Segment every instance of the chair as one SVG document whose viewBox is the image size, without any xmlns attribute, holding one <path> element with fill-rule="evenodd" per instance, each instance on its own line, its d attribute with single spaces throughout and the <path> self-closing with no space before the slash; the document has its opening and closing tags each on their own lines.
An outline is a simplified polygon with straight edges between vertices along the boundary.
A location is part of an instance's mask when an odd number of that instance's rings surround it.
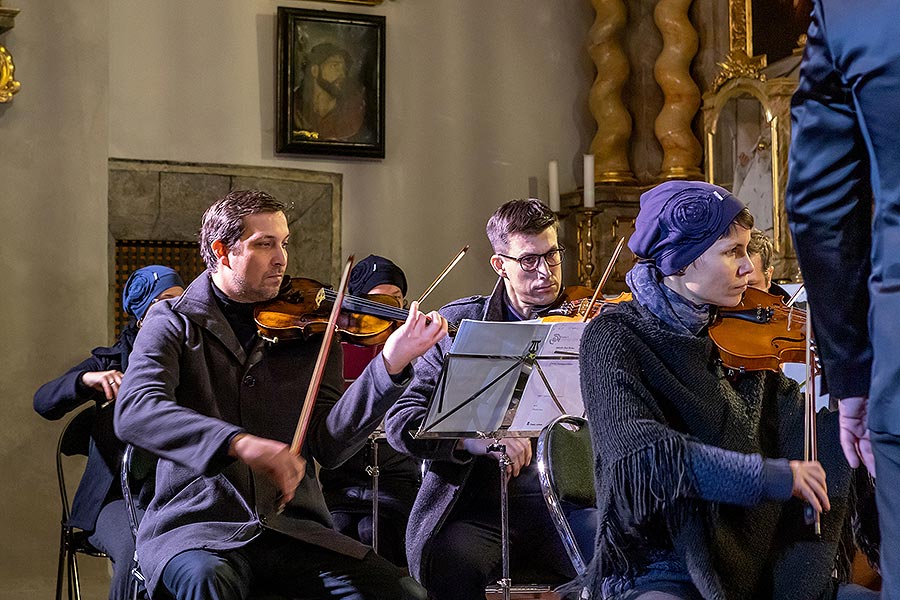
<svg viewBox="0 0 900 600">
<path fill-rule="evenodd" d="M 138 447 L 128 444 L 123 454 L 120 476 L 120 480 L 131 532 L 136 541 L 139 524 L 142 516 L 138 510 L 136 493 L 146 495 L 145 484 L 155 475 L 158 457 Z M 133 580 L 133 586 L 131 592 L 131 600 L 138 600 L 141 589 L 145 586 L 145 578 L 140 568 L 138 552 L 136 547 L 131 571 Z M 252 591 L 248 600 L 288 600 L 282 596 Z M 156 594 L 162 598 L 170 598 L 164 594 Z"/>
<path fill-rule="evenodd" d="M 77 561 L 77 554 L 83 554 L 95 557 L 108 558 L 106 554 L 91 545 L 88 540 L 90 533 L 69 525 L 71 507 L 66 486 L 63 456 L 88 456 L 90 445 L 90 436 L 96 413 L 96 406 L 92 404 L 75 415 L 65 426 L 59 437 L 56 454 L 56 464 L 61 504 L 61 522 L 59 555 L 57 576 L 56 599 L 61 600 L 64 578 L 67 583 L 68 600 L 81 600 L 81 594 Z"/>
<path fill-rule="evenodd" d="M 120 476 L 120 480 L 132 537 L 135 541 L 136 539 L 140 520 L 135 495 L 149 478 L 155 474 L 157 458 L 151 454 L 128 443 L 123 454 Z M 132 600 L 137 600 L 141 589 L 145 584 L 145 579 L 139 567 L 137 548 L 135 551 L 131 571 L 133 579 L 131 593 Z"/>
<path fill-rule="evenodd" d="M 547 425 L 538 436 L 537 457 L 541 488 L 551 516 L 575 570 L 580 576 L 586 573 L 586 553 L 593 549 L 585 546 L 593 543 L 593 539 L 583 539 L 580 545 L 572 527 L 572 520 L 583 520 L 587 523 L 592 523 L 596 502 L 594 483 L 594 462 L 589 426 L 584 418 L 564 414 Z M 570 506 L 574 505 L 575 510 L 564 511 L 563 503 Z"/>
</svg>

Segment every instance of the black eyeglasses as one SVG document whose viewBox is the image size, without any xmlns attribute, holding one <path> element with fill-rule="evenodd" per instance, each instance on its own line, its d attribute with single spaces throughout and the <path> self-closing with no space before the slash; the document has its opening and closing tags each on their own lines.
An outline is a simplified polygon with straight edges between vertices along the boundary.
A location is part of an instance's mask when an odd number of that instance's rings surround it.
<svg viewBox="0 0 900 600">
<path fill-rule="evenodd" d="M 555 267 L 562 263 L 562 258 L 565 248 L 558 247 L 543 254 L 527 254 L 520 257 L 515 257 L 499 253 L 497 255 L 517 262 L 522 270 L 526 272 L 531 272 L 536 270 L 543 259 L 549 267 Z"/>
</svg>

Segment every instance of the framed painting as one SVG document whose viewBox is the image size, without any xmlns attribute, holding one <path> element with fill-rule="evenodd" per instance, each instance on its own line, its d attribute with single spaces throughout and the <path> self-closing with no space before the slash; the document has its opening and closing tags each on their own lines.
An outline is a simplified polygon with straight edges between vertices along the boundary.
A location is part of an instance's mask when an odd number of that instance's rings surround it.
<svg viewBox="0 0 900 600">
<path fill-rule="evenodd" d="M 385 153 L 385 18 L 380 16 L 280 7 L 277 12 L 276 136 L 276 152 L 285 153 L 383 158 Z"/>
<path fill-rule="evenodd" d="M 751 35 L 751 43 L 750 56 L 765 56 L 768 65 L 791 56 L 794 50 L 803 46 L 805 42 L 805 36 L 811 20 L 812 0 L 747 0 Z"/>
<path fill-rule="evenodd" d="M 376 5 L 381 4 L 383 0 L 319 0 L 322 1 L 335 2 L 355 4 L 372 6 Z"/>
</svg>

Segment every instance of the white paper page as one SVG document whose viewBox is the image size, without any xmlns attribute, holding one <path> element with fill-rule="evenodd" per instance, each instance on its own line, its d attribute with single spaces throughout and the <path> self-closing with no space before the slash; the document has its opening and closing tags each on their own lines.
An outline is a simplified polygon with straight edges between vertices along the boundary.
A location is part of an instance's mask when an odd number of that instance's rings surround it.
<svg viewBox="0 0 900 600">
<path fill-rule="evenodd" d="M 510 431 L 523 432 L 538 432 L 551 421 L 562 414 L 583 415 L 584 410 L 580 386 L 580 376 L 578 356 L 580 342 L 586 323 L 572 322 L 550 323 L 550 330 L 539 352 L 540 357 L 559 357 L 563 360 L 555 360 L 543 358 L 537 360 L 546 379 L 546 384 L 537 367 L 533 368 L 522 398 L 518 406 Z M 554 401 L 547 386 L 548 382 L 562 408 Z"/>
</svg>

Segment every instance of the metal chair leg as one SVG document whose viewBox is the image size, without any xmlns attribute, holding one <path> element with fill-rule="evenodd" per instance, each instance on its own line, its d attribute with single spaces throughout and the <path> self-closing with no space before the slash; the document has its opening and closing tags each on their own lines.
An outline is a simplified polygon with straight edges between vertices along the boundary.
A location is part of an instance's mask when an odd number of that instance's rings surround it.
<svg viewBox="0 0 900 600">
<path fill-rule="evenodd" d="M 56 600 L 62 600 L 62 590 L 64 575 L 64 570 L 66 563 L 67 542 L 65 529 L 61 528 L 60 543 L 57 575 Z"/>
<path fill-rule="evenodd" d="M 72 588 L 74 591 L 74 600 L 81 600 L 80 587 L 80 582 L 78 573 L 77 556 L 75 552 L 71 552 L 71 561 L 72 575 L 70 581 L 72 584 Z"/>
</svg>

